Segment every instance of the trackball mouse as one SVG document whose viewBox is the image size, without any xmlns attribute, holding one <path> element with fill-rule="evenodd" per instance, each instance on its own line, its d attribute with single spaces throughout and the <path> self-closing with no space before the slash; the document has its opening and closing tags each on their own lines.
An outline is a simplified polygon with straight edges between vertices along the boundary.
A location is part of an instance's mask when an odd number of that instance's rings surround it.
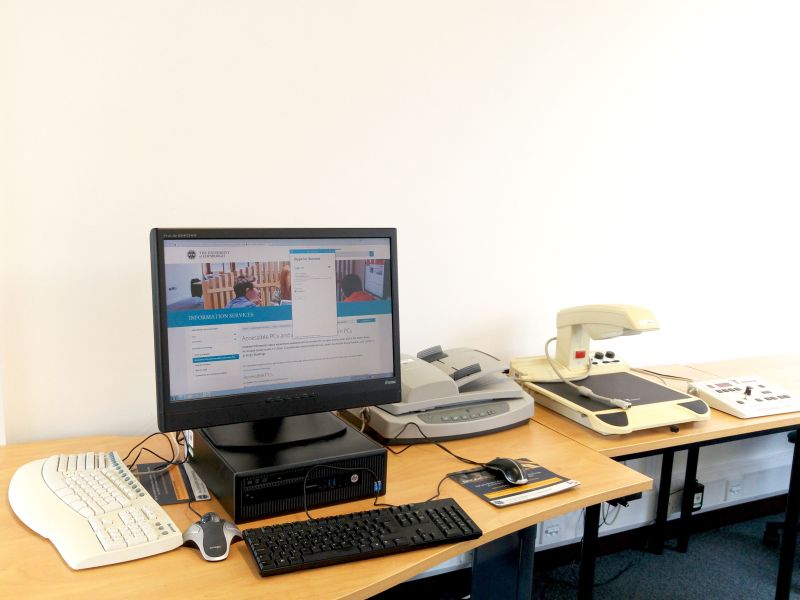
<svg viewBox="0 0 800 600">
<path fill-rule="evenodd" d="M 199 549 L 203 558 L 208 561 L 220 561 L 227 558 L 231 544 L 238 539 L 243 539 L 241 531 L 232 523 L 223 519 L 216 513 L 208 512 L 197 522 L 190 526 L 183 534 L 184 545 L 194 545 Z"/>
<path fill-rule="evenodd" d="M 509 458 L 502 458 L 498 457 L 483 465 L 487 469 L 500 474 L 512 485 L 522 485 L 528 483 L 525 467 L 517 461 Z"/>
</svg>

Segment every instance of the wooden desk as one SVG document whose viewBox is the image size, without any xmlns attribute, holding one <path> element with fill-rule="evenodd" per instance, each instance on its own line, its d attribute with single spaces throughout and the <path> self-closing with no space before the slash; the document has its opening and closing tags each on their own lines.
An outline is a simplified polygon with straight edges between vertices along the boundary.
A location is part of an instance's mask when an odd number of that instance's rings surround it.
<svg viewBox="0 0 800 600">
<path fill-rule="evenodd" d="M 714 410 L 709 421 L 680 424 L 678 432 L 662 427 L 620 435 L 604 436 L 537 405 L 534 420 L 588 447 L 616 460 L 625 460 L 658 454 L 663 456 L 654 531 L 650 547 L 659 554 L 663 548 L 674 454 L 678 450 L 688 450 L 683 489 L 692 489 L 695 480 L 700 447 L 800 428 L 800 412 L 746 419 L 742 419 Z M 652 368 L 656 372 L 698 380 L 739 375 L 759 375 L 788 390 L 800 393 L 800 356 L 767 357 L 684 366 L 672 365 Z M 800 500 L 800 449 L 795 445 L 786 516 L 786 531 L 783 537 L 776 595 L 780 599 L 788 598 Z M 584 542 L 581 570 L 580 598 L 591 598 L 595 547 Z M 692 494 L 683 494 L 677 550 L 686 551 L 688 544 Z M 592 508 L 585 513 L 585 531 L 596 530 L 599 522 L 599 512 Z M 667 379 L 667 384 L 685 392 L 687 383 Z"/>
<path fill-rule="evenodd" d="M 5 597 L 101 597 L 109 598 L 186 596 L 191 597 L 283 598 L 288 599 L 365 598 L 392 587 L 452 557 L 507 536 L 556 516 L 651 488 L 652 480 L 539 424 L 531 423 L 513 430 L 446 444 L 452 451 L 477 460 L 489 460 L 497 456 L 528 457 L 561 474 L 582 481 L 581 486 L 553 496 L 499 510 L 449 480 L 442 485 L 442 496 L 455 498 L 485 533 L 478 540 L 261 579 L 244 544 L 235 544 L 228 559 L 220 563 L 205 563 L 196 550 L 184 548 L 141 560 L 84 571 L 72 571 L 49 542 L 30 531 L 13 514 L 5 494 L 0 509 L 0 554 L 4 559 L 0 575 L 0 587 Z M 462 470 L 464 465 L 432 445 L 417 445 L 399 456 L 389 455 L 387 483 L 388 492 L 382 501 L 397 504 L 423 500 L 434 494 L 438 482 L 445 473 Z M 0 488 L 5 492 L 15 469 L 28 461 L 58 453 L 116 449 L 123 454 L 141 438 L 123 437 L 91 437 L 68 440 L 20 444 L 0 448 Z M 315 517 L 368 509 L 372 501 L 361 501 L 314 510 Z M 179 528 L 187 527 L 198 518 L 184 505 L 174 505 L 166 508 Z M 226 514 L 216 500 L 194 504 L 199 512 L 211 510 Z M 305 517 L 293 515 L 243 525 L 247 528 L 261 524 L 297 520 Z"/>
</svg>

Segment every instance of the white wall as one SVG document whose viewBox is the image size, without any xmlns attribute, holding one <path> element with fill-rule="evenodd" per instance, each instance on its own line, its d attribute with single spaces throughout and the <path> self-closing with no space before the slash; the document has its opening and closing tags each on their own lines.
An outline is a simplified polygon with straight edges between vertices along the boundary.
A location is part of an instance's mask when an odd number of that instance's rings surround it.
<svg viewBox="0 0 800 600">
<path fill-rule="evenodd" d="M 5 368 L 2 391 L 8 442 L 102 432 L 145 433 L 156 428 L 147 231 L 154 226 L 397 226 L 399 234 L 402 349 L 409 352 L 434 344 L 478 346 L 506 358 L 540 353 L 559 308 L 583 303 L 618 302 L 649 306 L 660 320 L 662 331 L 620 341 L 616 348 L 637 364 L 708 360 L 793 351 L 796 336 L 796 219 L 800 149 L 798 3 L 756 0 L 629 1 L 440 1 L 148 2 L 7 0 L 0 5 L 0 159 L 3 178 L 0 347 Z"/>
<path fill-rule="evenodd" d="M 0 446 L 5 445 L 6 443 L 5 415 L 5 405 L 3 395 L 2 387 L 0 387 Z"/>
</svg>

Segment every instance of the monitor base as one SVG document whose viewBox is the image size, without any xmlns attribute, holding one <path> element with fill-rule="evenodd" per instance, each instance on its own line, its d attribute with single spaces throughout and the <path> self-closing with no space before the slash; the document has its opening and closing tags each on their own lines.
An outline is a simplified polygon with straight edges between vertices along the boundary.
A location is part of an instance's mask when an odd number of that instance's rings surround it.
<svg viewBox="0 0 800 600">
<path fill-rule="evenodd" d="M 337 437 L 344 434 L 346 425 L 330 412 L 291 416 L 203 428 L 210 441 L 219 448 L 232 449 L 242 449 L 266 447 L 278 447 L 304 444 Z"/>
</svg>

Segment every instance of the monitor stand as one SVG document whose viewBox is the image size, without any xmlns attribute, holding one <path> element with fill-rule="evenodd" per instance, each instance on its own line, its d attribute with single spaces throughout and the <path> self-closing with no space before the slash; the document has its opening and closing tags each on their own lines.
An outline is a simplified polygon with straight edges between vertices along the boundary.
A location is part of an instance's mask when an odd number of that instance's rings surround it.
<svg viewBox="0 0 800 600">
<path fill-rule="evenodd" d="M 212 443 L 219 448 L 244 450 L 256 448 L 300 445 L 341 436 L 345 433 L 346 425 L 338 418 L 330 412 L 310 414 L 260 420 L 242 423 L 204 428 L 204 431 Z"/>
</svg>

